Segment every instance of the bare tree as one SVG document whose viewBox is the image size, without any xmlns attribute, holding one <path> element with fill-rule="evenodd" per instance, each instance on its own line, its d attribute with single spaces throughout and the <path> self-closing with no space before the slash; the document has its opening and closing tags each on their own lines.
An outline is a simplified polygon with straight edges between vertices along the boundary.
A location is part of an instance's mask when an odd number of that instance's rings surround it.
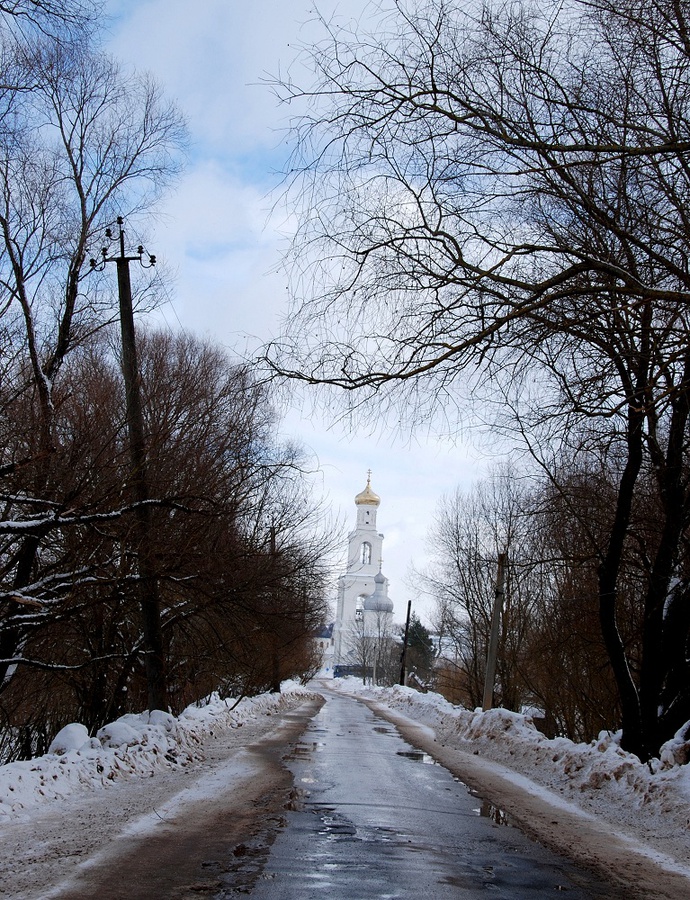
<svg viewBox="0 0 690 900">
<path fill-rule="evenodd" d="M 347 649 L 349 662 L 360 670 L 363 683 L 382 684 L 396 684 L 399 671 L 399 661 L 401 646 L 395 638 L 391 613 L 381 609 L 371 610 L 364 609 L 349 623 Z"/>
<path fill-rule="evenodd" d="M 48 30 L 54 35 L 56 28 L 73 27 L 83 27 L 91 23 L 99 11 L 101 4 L 98 0 L 68 0 L 68 2 L 58 2 L 58 0 L 4 0 L 0 5 L 0 15 L 7 18 L 8 22 L 17 25 L 28 24 L 38 28 L 43 31 Z"/>
<path fill-rule="evenodd" d="M 92 279 L 85 288 L 89 247 L 116 212 L 145 212 L 176 171 L 184 130 L 176 109 L 161 100 L 155 86 L 137 77 L 125 77 L 111 60 L 83 45 L 43 41 L 26 50 L 26 63 L 36 81 L 33 90 L 14 99 L 13 129 L 0 136 L 0 280 L 6 324 L 22 362 L 14 368 L 14 382 L 5 396 L 24 393 L 29 400 L 34 427 L 21 445 L 3 447 L 3 464 L 13 470 L 21 461 L 24 485 L 5 508 L 5 518 L 24 523 L 14 529 L 14 551 L 7 557 L 16 597 L 33 582 L 35 565 L 46 528 L 53 528 L 65 500 L 53 490 L 53 470 L 59 438 L 55 430 L 56 391 L 61 371 L 69 354 L 114 315 L 112 292 Z M 21 628 L 5 627 L 0 638 L 0 659 L 13 659 L 21 642 Z M 27 611 L 11 599 L 5 610 L 15 625 Z M 9 671 L 7 662 L 0 664 L 2 673 Z"/>
<path fill-rule="evenodd" d="M 497 700 L 501 705 L 518 710 L 526 706 L 541 709 L 547 733 L 565 735 L 576 741 L 593 739 L 602 729 L 616 729 L 621 712 L 598 621 L 596 540 L 610 528 L 615 487 L 608 471 L 581 471 L 572 464 L 569 476 L 561 472 L 558 491 L 545 477 L 503 469 L 475 485 L 469 492 L 457 491 L 441 500 L 428 540 L 435 562 L 426 574 L 416 576 L 421 587 L 437 600 L 436 622 L 443 650 L 442 691 L 471 707 L 481 706 L 499 548 L 507 546 L 509 561 L 498 651 Z M 650 535 L 637 541 L 654 512 L 644 506 L 634 511 L 634 535 L 627 543 L 619 584 L 619 629 L 634 671 L 638 666 L 641 653 L 643 582 L 640 549 L 653 543 Z"/>
<path fill-rule="evenodd" d="M 525 681 L 525 666 L 529 658 L 529 641 L 540 598 L 536 582 L 539 559 L 534 557 L 533 524 L 529 516 L 527 488 L 514 469 L 502 468 L 467 492 L 457 490 L 440 501 L 427 543 L 434 561 L 426 573 L 416 575 L 421 588 L 437 600 L 436 614 L 446 651 L 453 647 L 452 657 L 459 667 L 466 703 L 472 708 L 481 706 L 483 693 L 499 554 L 508 552 L 509 561 L 500 634 L 497 671 L 497 702 L 504 707 L 518 711 L 532 700 Z"/>
<path fill-rule="evenodd" d="M 305 676 L 314 668 L 315 634 L 325 621 L 332 530 L 314 496 L 303 457 L 275 441 L 276 420 L 266 387 L 258 386 L 245 366 L 232 362 L 222 350 L 188 335 L 143 334 L 139 345 L 151 472 L 152 556 L 162 601 L 162 627 L 172 709 L 177 710 L 215 691 L 235 696 L 269 688 L 275 679 Z M 132 539 L 133 509 L 126 502 L 129 463 L 124 430 L 123 385 L 117 357 L 104 330 L 67 358 L 54 391 L 56 448 L 53 455 L 50 485 L 55 509 L 71 508 L 70 521 L 56 515 L 41 539 L 30 582 L 19 593 L 12 585 L 12 555 L 17 543 L 0 532 L 0 594 L 3 604 L 2 630 L 14 629 L 19 640 L 0 691 L 0 712 L 12 735 L 25 737 L 5 749 L 7 756 L 44 749 L 57 728 L 76 719 L 95 729 L 123 712 L 140 710 L 148 698 L 142 663 L 145 654 L 135 589 L 139 576 Z M 19 440 L 32 431 L 31 404 L 23 394 L 5 412 L 3 437 Z M 4 480 L 8 492 L 20 490 L 25 477 L 21 470 Z"/>
<path fill-rule="evenodd" d="M 295 304 L 283 339 L 267 349 L 273 371 L 308 382 L 345 389 L 357 405 L 372 394 L 415 415 L 440 414 L 452 420 L 472 392 L 484 401 L 497 386 L 503 394 L 502 414 L 515 411 L 518 432 L 534 447 L 549 438 L 564 446 L 590 422 L 615 482 L 614 517 L 597 547 L 600 623 L 620 699 L 624 746 L 646 759 L 690 717 L 690 706 L 683 690 L 667 696 L 671 669 L 681 670 L 690 632 L 685 594 L 670 589 L 679 571 L 679 551 L 689 506 L 686 480 L 690 371 L 688 328 L 687 214 L 690 105 L 687 3 L 594 0 L 541 5 L 493 3 L 478 9 L 448 0 L 433 0 L 421 6 L 399 0 L 373 36 L 334 31 L 312 54 L 317 86 L 280 85 L 284 98 L 306 100 L 311 110 L 298 122 L 294 188 L 303 205 L 293 264 Z M 644 600 L 644 659 L 634 675 L 617 624 L 623 553 L 640 478 L 646 467 L 655 474 L 663 524 L 651 558 Z"/>
<path fill-rule="evenodd" d="M 349 665 L 356 666 L 364 684 L 373 679 L 374 661 L 376 654 L 376 642 L 375 637 L 365 625 L 364 617 L 361 615 L 356 617 L 349 623 L 348 632 L 347 652 Z"/>
</svg>

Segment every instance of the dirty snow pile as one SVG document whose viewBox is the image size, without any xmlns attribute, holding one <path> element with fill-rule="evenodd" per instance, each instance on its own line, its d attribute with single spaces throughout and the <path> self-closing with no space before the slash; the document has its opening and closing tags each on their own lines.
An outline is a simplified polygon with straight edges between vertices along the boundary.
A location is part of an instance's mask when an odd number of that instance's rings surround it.
<svg viewBox="0 0 690 900">
<path fill-rule="evenodd" d="M 329 681 L 329 686 L 371 699 L 433 730 L 437 743 L 498 763 L 556 794 L 561 798 L 599 817 L 630 830 L 638 837 L 687 860 L 690 855 L 690 764 L 683 765 L 690 757 L 690 742 L 680 738 L 686 727 L 662 747 L 659 757 L 646 766 L 635 756 L 622 750 L 619 745 L 620 733 L 601 732 L 595 741 L 577 744 L 565 738 L 549 739 L 536 729 L 530 717 L 500 709 L 471 711 L 452 705 L 436 693 L 422 694 L 412 689 L 398 686 L 387 688 L 364 687 L 359 679 L 348 678 Z"/>
<path fill-rule="evenodd" d="M 57 734 L 46 755 L 29 760 L 0 766 L 0 822 L 19 816 L 25 811 L 55 799 L 104 787 L 123 777 L 152 775 L 157 771 L 183 768 L 202 758 L 202 742 L 217 730 L 238 727 L 261 715 L 271 715 L 293 705 L 297 695 L 311 696 L 310 692 L 293 682 L 284 682 L 281 693 L 264 694 L 238 701 L 211 696 L 202 706 L 190 706 L 178 717 L 159 711 L 125 715 L 100 729 L 91 739 L 84 725 L 76 723 L 68 725 Z"/>
</svg>

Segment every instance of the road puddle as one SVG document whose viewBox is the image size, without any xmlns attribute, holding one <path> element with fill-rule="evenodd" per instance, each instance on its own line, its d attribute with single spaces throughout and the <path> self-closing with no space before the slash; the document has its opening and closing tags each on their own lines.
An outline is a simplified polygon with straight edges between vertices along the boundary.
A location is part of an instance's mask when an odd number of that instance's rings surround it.
<svg viewBox="0 0 690 900">
<path fill-rule="evenodd" d="M 480 802 L 479 806 L 472 809 L 480 817 L 489 819 L 496 824 L 501 826 L 514 827 L 517 825 L 516 821 L 503 810 L 484 798 L 479 793 L 465 785 L 469 794 Z"/>
<path fill-rule="evenodd" d="M 483 800 L 478 812 L 481 817 L 488 818 L 496 824 L 511 827 L 516 824 L 512 818 L 503 810 L 490 803 L 489 801 Z"/>
<path fill-rule="evenodd" d="M 397 751 L 397 755 L 415 761 L 430 765 L 438 765 L 437 761 L 430 755 L 420 750 L 411 750 L 409 751 Z"/>
<path fill-rule="evenodd" d="M 494 823 L 502 826 L 513 827 L 518 824 L 503 810 L 484 798 L 480 794 L 456 777 L 453 777 L 454 781 L 463 785 L 471 796 L 479 801 L 480 805 L 473 808 L 473 812 L 480 817 L 489 819 Z M 418 749 L 403 751 L 397 751 L 397 755 L 415 761 L 430 765 L 439 765 L 433 757 Z"/>
<path fill-rule="evenodd" d="M 312 811 L 320 817 L 321 825 L 316 832 L 321 836 L 324 836 L 330 839 L 345 838 L 353 838 L 357 833 L 357 828 L 348 818 L 338 813 L 336 809 L 332 807 L 321 807 L 317 806 Z"/>
<path fill-rule="evenodd" d="M 321 752 L 325 745 L 320 741 L 313 742 L 300 742 L 291 746 L 288 752 L 281 758 L 286 761 L 297 760 L 301 761 L 310 760 L 315 752 Z"/>
</svg>

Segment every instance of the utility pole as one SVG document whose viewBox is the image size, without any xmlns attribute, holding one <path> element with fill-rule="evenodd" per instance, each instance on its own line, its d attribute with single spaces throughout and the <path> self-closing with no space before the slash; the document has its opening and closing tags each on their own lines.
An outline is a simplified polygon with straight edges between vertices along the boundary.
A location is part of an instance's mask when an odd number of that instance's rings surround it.
<svg viewBox="0 0 690 900">
<path fill-rule="evenodd" d="M 504 599 L 505 570 L 507 565 L 507 552 L 499 553 L 496 585 L 492 616 L 490 638 L 486 669 L 483 699 L 483 710 L 487 711 L 493 707 L 493 696 L 497 659 L 498 641 L 501 617 Z"/>
<path fill-rule="evenodd" d="M 117 217 L 119 255 L 108 257 L 108 248 L 102 248 L 100 263 L 91 259 L 91 270 L 103 269 L 106 262 L 115 262 L 117 269 L 122 355 L 122 365 L 125 388 L 127 429 L 131 469 L 129 483 L 135 504 L 134 517 L 138 567 L 140 600 L 149 710 L 168 710 L 167 685 L 160 613 L 160 605 L 157 576 L 154 563 L 149 488 L 140 377 L 136 346 L 129 262 L 135 261 L 144 267 L 155 266 L 155 256 L 149 256 L 147 264 L 143 262 L 143 247 L 139 245 L 136 255 L 126 256 L 122 217 Z M 108 229 L 105 236 L 112 240 L 112 231 Z"/>
<path fill-rule="evenodd" d="M 400 685 L 404 686 L 406 682 L 406 656 L 408 643 L 410 619 L 411 615 L 411 607 L 412 601 L 408 600 L 405 629 L 403 641 L 403 648 L 401 656 Z"/>
<path fill-rule="evenodd" d="M 271 525 L 269 534 L 270 540 L 271 574 L 272 584 L 269 600 L 270 606 L 269 610 L 270 622 L 264 623 L 264 627 L 268 626 L 268 630 L 270 637 L 272 663 L 271 676 L 271 693 L 281 693 L 281 663 L 279 650 L 278 619 L 282 581 L 278 571 L 278 558 L 275 526 Z"/>
</svg>

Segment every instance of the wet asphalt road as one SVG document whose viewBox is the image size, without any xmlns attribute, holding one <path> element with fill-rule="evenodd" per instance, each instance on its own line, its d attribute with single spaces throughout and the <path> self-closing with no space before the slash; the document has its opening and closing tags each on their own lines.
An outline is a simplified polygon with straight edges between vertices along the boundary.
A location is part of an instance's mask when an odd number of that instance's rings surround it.
<svg viewBox="0 0 690 900">
<path fill-rule="evenodd" d="M 407 744 L 390 724 L 373 714 L 366 706 L 346 697 L 325 693 L 328 700 L 284 759 L 294 776 L 295 786 L 285 828 L 280 829 L 260 875 L 249 892 L 257 900 L 308 900 L 327 897 L 342 900 L 468 898 L 502 898 L 517 900 L 563 896 L 575 900 L 619 896 L 613 889 L 527 838 L 495 807 L 473 794 L 463 783 L 429 757 Z"/>
</svg>

